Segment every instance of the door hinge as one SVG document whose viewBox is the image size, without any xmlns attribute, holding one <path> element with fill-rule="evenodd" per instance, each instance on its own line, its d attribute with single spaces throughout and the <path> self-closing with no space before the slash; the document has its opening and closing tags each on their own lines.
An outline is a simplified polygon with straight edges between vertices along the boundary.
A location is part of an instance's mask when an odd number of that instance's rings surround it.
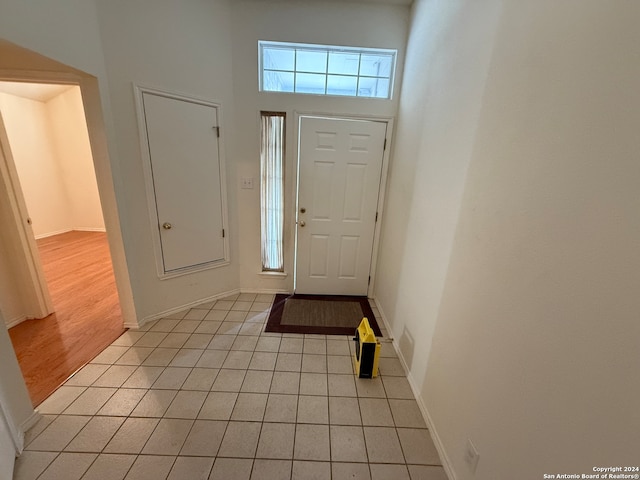
<svg viewBox="0 0 640 480">
<path fill-rule="evenodd" d="M 368 279 L 368 285 L 370 285 L 371 280 L 371 276 L 369 276 Z"/>
<path fill-rule="evenodd" d="M 387 139 L 385 137 L 383 148 L 383 150 L 386 150 L 387 143 Z"/>
<path fill-rule="evenodd" d="M 375 217 L 375 222 L 379 221 L 378 220 L 378 212 L 376 212 Z"/>
<path fill-rule="evenodd" d="M 225 238 L 225 229 L 222 229 L 222 237 Z"/>
<path fill-rule="evenodd" d="M 220 136 L 220 128 L 219 126 L 215 126 L 212 128 L 216 130 L 216 133 L 218 139 Z"/>
</svg>

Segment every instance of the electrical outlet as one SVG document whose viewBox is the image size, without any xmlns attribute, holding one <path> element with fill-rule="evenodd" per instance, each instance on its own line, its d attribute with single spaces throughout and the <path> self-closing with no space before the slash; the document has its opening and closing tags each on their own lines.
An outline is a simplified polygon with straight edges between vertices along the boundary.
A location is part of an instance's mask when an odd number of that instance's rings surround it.
<svg viewBox="0 0 640 480">
<path fill-rule="evenodd" d="M 244 189 L 252 189 L 254 188 L 253 179 L 254 178 L 248 177 L 243 177 L 241 180 L 241 188 Z"/>
<path fill-rule="evenodd" d="M 475 473 L 479 459 L 479 454 L 476 448 L 469 437 L 467 441 L 465 453 L 464 458 L 471 471 Z"/>
</svg>

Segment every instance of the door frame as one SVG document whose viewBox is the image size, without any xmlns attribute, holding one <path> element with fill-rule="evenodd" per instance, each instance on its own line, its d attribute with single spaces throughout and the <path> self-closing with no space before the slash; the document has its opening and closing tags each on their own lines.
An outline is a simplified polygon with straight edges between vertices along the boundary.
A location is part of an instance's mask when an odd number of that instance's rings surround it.
<svg viewBox="0 0 640 480">
<path fill-rule="evenodd" d="M 224 260 L 185 268 L 169 272 L 165 272 L 162 254 L 162 246 L 159 228 L 159 221 L 155 198 L 155 188 L 153 180 L 152 162 L 147 141 L 147 128 L 143 102 L 143 94 L 148 93 L 164 97 L 216 108 L 218 128 L 222 130 L 223 122 L 223 116 L 221 104 L 190 95 L 168 91 L 134 82 L 133 86 L 141 154 L 143 161 L 143 167 L 148 214 L 152 228 L 152 237 L 154 248 L 154 258 L 156 266 L 157 275 L 160 280 L 164 280 L 206 270 L 230 265 L 230 254 L 226 178 L 226 162 L 224 151 L 223 134 L 218 135 L 218 153 L 220 168 L 220 180 L 222 215 L 222 221 L 225 234 L 223 239 L 224 247 Z"/>
<path fill-rule="evenodd" d="M 298 231 L 297 227 L 299 210 L 298 197 L 300 178 L 299 174 L 300 152 L 300 130 L 301 118 L 308 117 L 331 119 L 360 120 L 387 123 L 386 143 L 383 153 L 377 208 L 377 220 L 375 224 L 370 267 L 370 280 L 367 290 L 367 297 L 372 299 L 375 283 L 382 222 L 389 168 L 390 154 L 392 149 L 394 129 L 394 117 L 386 116 L 313 112 L 294 111 L 295 124 L 294 131 L 296 144 L 294 168 L 293 202 L 292 203 L 294 224 L 297 228 L 294 228 L 293 271 L 294 280 L 293 287 L 294 293 L 296 287 L 297 265 Z"/>
<path fill-rule="evenodd" d="M 12 69 L 0 69 L 0 80 L 17 82 L 77 85 L 80 89 L 98 190 L 111 257 L 124 327 L 136 329 L 139 325 L 135 309 L 131 281 L 127 264 L 121 225 L 117 204 L 106 130 L 99 87 L 97 78 L 80 72 L 24 70 Z M 20 197 L 25 210 L 21 211 L 12 205 L 13 212 L 18 224 L 17 233 L 22 252 L 27 260 L 33 262 L 35 268 L 42 272 L 38 275 L 31 275 L 32 285 L 22 285 L 21 288 L 32 288 L 44 291 L 51 302 L 36 243 L 32 233 L 23 234 L 27 218 L 24 214 L 26 207 L 24 197 Z M 13 182 L 8 184 L 5 172 L 0 171 L 2 181 L 0 187 L 7 188 L 9 197 L 18 198 Z M 54 310 L 51 303 L 49 314 Z"/>
</svg>

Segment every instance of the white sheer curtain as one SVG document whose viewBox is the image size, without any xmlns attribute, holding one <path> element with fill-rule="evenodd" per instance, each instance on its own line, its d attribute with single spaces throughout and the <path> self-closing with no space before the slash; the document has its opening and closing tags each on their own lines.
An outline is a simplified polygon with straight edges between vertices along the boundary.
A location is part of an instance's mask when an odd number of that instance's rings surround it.
<svg viewBox="0 0 640 480">
<path fill-rule="evenodd" d="M 284 271 L 283 259 L 284 199 L 284 178 L 283 165 L 284 161 L 285 113 L 262 112 L 261 117 L 261 245 L 262 267 L 263 271 Z"/>
</svg>

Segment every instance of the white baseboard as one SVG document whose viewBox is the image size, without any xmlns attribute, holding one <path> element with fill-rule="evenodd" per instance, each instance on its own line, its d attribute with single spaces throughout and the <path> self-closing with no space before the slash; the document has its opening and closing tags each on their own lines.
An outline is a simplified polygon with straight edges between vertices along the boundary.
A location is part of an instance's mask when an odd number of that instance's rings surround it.
<svg viewBox="0 0 640 480">
<path fill-rule="evenodd" d="M 417 389 L 416 383 L 410 372 L 407 376 L 408 381 L 416 398 L 419 408 L 426 423 L 435 446 L 440 458 L 442 465 L 449 480 L 458 480 L 451 462 L 447 454 L 443 444 L 431 417 L 422 397 Z M 405 364 L 404 358 L 400 361 Z M 399 357 L 402 356 L 398 352 Z"/>
<path fill-rule="evenodd" d="M 57 231 L 44 233 L 44 234 L 35 235 L 35 239 L 37 240 L 57 235 L 65 233 L 67 233 L 73 230 L 74 229 L 64 229 Z"/>
<path fill-rule="evenodd" d="M 146 323 L 160 319 L 172 314 L 179 312 L 188 308 L 192 308 L 203 303 L 217 300 L 231 295 L 243 293 L 270 294 L 289 293 L 289 291 L 277 289 L 240 289 L 238 288 L 204 298 L 148 316 L 142 319 L 140 324 L 129 323 L 125 322 L 123 327 L 134 329 L 140 328 L 146 324 Z"/>
<path fill-rule="evenodd" d="M 44 234 L 35 235 L 35 239 L 37 240 L 69 232 L 73 231 L 96 232 L 100 232 L 104 233 L 107 230 L 103 227 L 98 228 L 92 227 L 72 227 L 74 228 L 65 229 L 57 231 L 44 233 Z"/>
<path fill-rule="evenodd" d="M 11 328 L 29 319 L 30 318 L 26 315 L 21 315 L 23 316 L 15 317 L 16 318 L 6 320 L 6 325 L 7 329 Z"/>
<path fill-rule="evenodd" d="M 149 322 L 157 320 L 186 309 L 191 308 L 204 303 L 220 299 L 227 296 L 239 293 L 241 293 L 241 289 L 234 289 L 222 293 L 207 297 L 181 305 L 143 318 L 139 324 L 132 324 L 126 323 L 123 325 L 127 328 L 137 329 L 142 327 Z"/>
<path fill-rule="evenodd" d="M 240 293 L 259 294 L 291 294 L 291 292 L 287 289 L 242 289 L 241 288 Z"/>
<path fill-rule="evenodd" d="M 370 302 L 372 299 L 374 303 L 380 314 L 379 316 L 380 318 L 376 317 L 376 321 L 378 322 L 380 328 L 386 330 L 389 337 L 386 339 L 392 341 L 394 340 L 391 328 L 383 311 L 375 298 L 376 297 L 369 297 Z M 403 364 L 404 369 L 406 374 L 407 369 L 405 364 Z M 398 350 L 397 349 L 394 343 L 394 349 Z M 382 325 L 379 324 L 382 323 Z"/>
<path fill-rule="evenodd" d="M 97 227 L 99 228 L 93 227 L 75 227 L 71 230 L 73 231 L 94 232 L 106 233 L 106 229 L 103 227 Z"/>
<path fill-rule="evenodd" d="M 373 299 L 380 314 L 381 319 L 391 337 L 390 340 L 398 356 L 422 415 L 428 428 L 430 434 L 440 458 L 442 465 L 449 480 L 457 480 L 457 477 L 435 426 L 418 388 L 417 384 L 408 368 L 408 365 L 400 349 L 396 339 L 393 337 L 388 320 L 383 310 L 375 298 Z"/>
<path fill-rule="evenodd" d="M 20 424 L 19 429 L 19 435 L 17 448 L 18 454 L 21 454 L 24 448 L 25 436 L 26 432 L 36 424 L 42 417 L 40 413 L 35 409 L 32 414 L 24 421 Z"/>
</svg>

